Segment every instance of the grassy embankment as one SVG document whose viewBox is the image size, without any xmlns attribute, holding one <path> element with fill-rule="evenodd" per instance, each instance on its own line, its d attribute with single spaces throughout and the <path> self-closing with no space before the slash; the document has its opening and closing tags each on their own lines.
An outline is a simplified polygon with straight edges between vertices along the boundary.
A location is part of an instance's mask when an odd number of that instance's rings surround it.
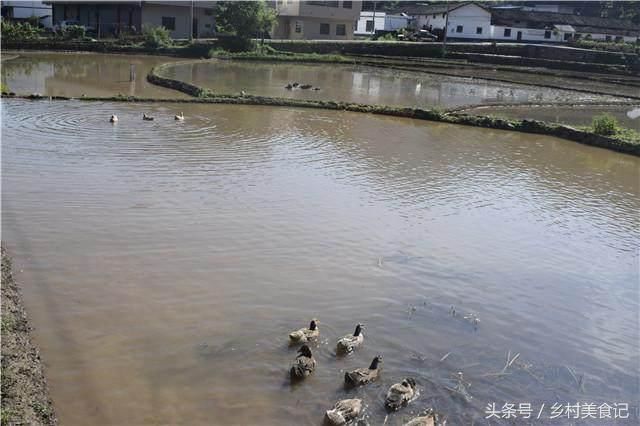
<svg viewBox="0 0 640 426">
<path fill-rule="evenodd" d="M 11 260 L 7 254 L 3 246 L 1 252 L 1 276 L 2 280 L 1 291 L 2 304 L 1 313 L 1 336 L 2 340 L 1 357 L 1 422 L 2 426 L 25 424 L 32 425 L 56 425 L 57 421 L 48 390 L 39 353 L 32 341 L 30 335 L 30 328 L 26 313 L 22 304 L 21 296 L 13 276 Z"/>
</svg>

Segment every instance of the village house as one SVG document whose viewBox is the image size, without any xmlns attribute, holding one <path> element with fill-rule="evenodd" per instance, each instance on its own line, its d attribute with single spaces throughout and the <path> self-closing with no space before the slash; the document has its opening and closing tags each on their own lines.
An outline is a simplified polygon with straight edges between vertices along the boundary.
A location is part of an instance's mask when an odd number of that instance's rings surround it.
<svg viewBox="0 0 640 426">
<path fill-rule="evenodd" d="M 317 1 L 277 0 L 276 4 L 277 18 L 276 27 L 272 34 L 272 38 L 285 39 L 310 39 L 343 40 L 353 39 L 356 24 L 362 7 L 362 1 Z"/>
<path fill-rule="evenodd" d="M 3 0 L 1 6 L 1 14 L 3 19 L 14 21 L 31 21 L 35 18 L 41 26 L 48 28 L 52 28 L 52 9 L 51 5 L 45 4 L 41 1 L 19 1 Z"/>
<path fill-rule="evenodd" d="M 54 26 L 64 21 L 72 21 L 94 30 L 98 37 L 116 36 L 123 31 L 136 33 L 141 31 L 144 26 L 162 26 L 169 30 L 172 38 L 209 37 L 215 35 L 214 1 L 196 1 L 190 2 L 182 1 L 146 1 L 86 2 L 57 1 L 51 2 Z"/>
<path fill-rule="evenodd" d="M 627 21 L 609 18 L 604 18 L 552 12 L 545 12 L 517 9 L 493 9 L 491 15 L 491 22 L 494 29 L 494 40 L 517 40 L 543 42 L 564 42 L 580 38 L 590 38 L 596 40 L 615 41 L 636 42 L 640 34 L 640 27 Z"/>
<path fill-rule="evenodd" d="M 412 19 L 408 15 L 402 14 L 391 14 L 386 12 L 362 11 L 356 25 L 355 34 L 360 36 L 369 35 L 374 35 L 376 31 L 388 32 L 392 31 L 396 31 L 410 26 Z"/>
<path fill-rule="evenodd" d="M 489 9 L 483 3 L 468 2 L 460 3 L 429 5 L 413 4 L 401 5 L 399 10 L 412 17 L 415 28 L 428 30 L 441 35 L 446 25 L 447 39 L 465 41 L 498 41 L 552 43 L 565 43 L 578 38 L 588 38 L 596 40 L 636 42 L 640 34 L 638 26 L 626 21 L 615 19 L 585 16 L 569 13 L 550 12 L 545 10 L 569 10 L 546 4 L 544 8 L 504 6 Z"/>
</svg>

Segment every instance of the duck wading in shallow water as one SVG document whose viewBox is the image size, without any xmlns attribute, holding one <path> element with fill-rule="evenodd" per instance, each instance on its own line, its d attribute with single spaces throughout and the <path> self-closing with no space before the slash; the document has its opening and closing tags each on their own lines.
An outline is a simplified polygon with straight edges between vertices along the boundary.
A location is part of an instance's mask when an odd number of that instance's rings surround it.
<svg viewBox="0 0 640 426">
<path fill-rule="evenodd" d="M 290 341 L 293 343 L 304 342 L 315 339 L 319 338 L 319 330 L 317 324 L 317 319 L 312 319 L 308 328 L 302 328 L 298 330 L 294 331 L 289 334 Z"/>
<path fill-rule="evenodd" d="M 327 423 L 334 426 L 339 426 L 344 425 L 358 417 L 362 411 L 362 400 L 358 399 L 346 399 L 337 402 L 332 409 L 326 411 L 325 416 Z"/>
<path fill-rule="evenodd" d="M 143 113 L 143 120 L 146 121 L 153 121 L 154 119 L 154 117 L 150 116 L 145 113 Z"/>
<path fill-rule="evenodd" d="M 303 345 L 298 351 L 298 355 L 292 365 L 290 369 L 290 376 L 292 380 L 300 380 L 305 378 L 311 374 L 315 370 L 316 362 L 312 354 L 310 349 L 307 345 Z"/>
<path fill-rule="evenodd" d="M 414 379 L 410 378 L 406 378 L 401 383 L 397 383 L 391 386 L 387 393 L 385 400 L 385 406 L 389 409 L 395 411 L 409 403 L 415 396 L 416 392 L 416 384 Z"/>
<path fill-rule="evenodd" d="M 115 115 L 111 115 L 110 119 L 108 120 L 112 123 L 114 123 L 118 122 L 118 117 Z"/>
<path fill-rule="evenodd" d="M 382 356 L 378 355 L 379 356 L 374 357 L 369 367 L 367 368 L 360 368 L 349 372 L 345 372 L 344 378 L 346 386 L 352 386 L 350 387 L 361 386 L 377 380 L 380 373 L 382 360 Z"/>
<path fill-rule="evenodd" d="M 353 335 L 347 335 L 338 340 L 336 348 L 337 354 L 344 354 L 351 353 L 354 349 L 362 344 L 364 336 L 362 330 L 364 326 L 361 324 L 357 324 Z"/>
<path fill-rule="evenodd" d="M 174 116 L 174 119 L 178 121 L 182 121 L 184 120 L 184 116 L 182 112 L 178 113 L 180 114 Z"/>
</svg>

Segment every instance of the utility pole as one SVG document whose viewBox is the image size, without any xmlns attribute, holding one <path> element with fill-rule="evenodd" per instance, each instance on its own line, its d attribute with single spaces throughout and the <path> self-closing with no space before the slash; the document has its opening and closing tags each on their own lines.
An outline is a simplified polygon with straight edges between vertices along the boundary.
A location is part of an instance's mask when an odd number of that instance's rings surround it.
<svg viewBox="0 0 640 426">
<path fill-rule="evenodd" d="M 448 0 L 446 2 L 446 7 L 445 24 L 444 29 L 442 54 L 444 58 L 446 55 L 446 50 L 447 36 L 448 30 L 449 10 L 449 4 Z"/>
<path fill-rule="evenodd" d="M 376 17 L 376 10 L 377 2 L 375 1 L 373 1 L 373 26 L 372 33 L 375 38 Z"/>
<path fill-rule="evenodd" d="M 191 16 L 190 23 L 190 29 L 189 38 L 190 42 L 193 42 L 193 34 L 194 26 L 193 28 L 194 14 L 194 0 L 191 0 L 190 15 Z"/>
</svg>

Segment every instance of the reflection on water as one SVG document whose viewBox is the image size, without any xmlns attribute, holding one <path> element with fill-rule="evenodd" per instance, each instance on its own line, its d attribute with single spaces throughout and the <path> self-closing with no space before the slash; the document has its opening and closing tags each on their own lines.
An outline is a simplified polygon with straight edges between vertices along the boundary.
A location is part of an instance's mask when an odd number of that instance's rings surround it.
<svg viewBox="0 0 640 426">
<path fill-rule="evenodd" d="M 388 417 L 387 424 L 398 425 L 430 405 L 448 414 L 451 424 L 488 424 L 484 410 L 488 403 L 615 402 L 635 403 L 638 393 L 638 224 L 640 159 L 549 137 L 331 111 L 220 105 L 133 105 L 9 100 L 3 102 L 3 153 L 2 232 L 15 258 L 26 301 L 48 369 L 49 381 L 62 424 L 320 424 L 324 410 L 339 398 L 355 395 L 364 399 L 369 424 L 383 424 L 382 402 L 388 386 L 406 375 L 416 377 L 421 395 L 410 407 Z M 319 317 L 322 339 L 313 349 L 319 362 L 317 372 L 303 384 L 291 388 L 286 381 L 287 367 L 296 352 L 287 346 L 288 331 L 305 325 L 311 317 Z M 351 392 L 342 389 L 343 370 L 364 366 L 379 352 L 385 359 L 380 382 Z M 335 339 L 351 331 L 358 320 L 367 324 L 364 347 L 346 359 L 334 358 Z M 459 370 L 469 383 L 469 401 L 450 391 Z M 140 110 L 155 115 L 155 122 L 142 122 Z M 507 355 L 518 360 L 501 376 Z M 185 110 L 185 122 L 172 120 L 179 108 Z M 481 320 L 477 327 L 463 317 L 473 313 Z M 116 126 L 107 122 L 112 112 L 121 118 Z"/>
<path fill-rule="evenodd" d="M 505 103 L 603 100 L 613 97 L 587 94 L 569 90 L 561 90 L 469 78 L 358 66 L 251 62 L 239 61 L 204 61 L 188 64 L 180 64 L 162 71 L 169 77 L 185 81 L 223 93 L 237 93 L 243 89 L 248 93 L 255 95 L 309 99 L 326 99 L 361 103 L 409 106 L 435 106 L 446 107 L 497 102 Z M 290 90 L 285 89 L 286 84 L 294 82 L 310 84 L 322 90 L 316 91 L 298 89 Z"/>
<path fill-rule="evenodd" d="M 181 93 L 152 85 L 146 81 L 146 76 L 153 66 L 176 60 L 176 58 L 148 56 L 116 55 L 79 53 L 28 53 L 20 52 L 17 58 L 2 62 L 2 81 L 14 92 L 20 94 L 38 93 L 49 96 L 113 96 L 119 94 L 131 96 L 162 97 L 187 97 Z"/>
<path fill-rule="evenodd" d="M 472 109 L 465 112 L 475 114 L 503 116 L 510 118 L 521 119 L 532 119 L 583 126 L 591 125 L 594 117 L 606 113 L 611 115 L 616 118 L 621 125 L 635 130 L 640 131 L 640 117 L 633 119 L 633 115 L 629 116 L 629 112 L 634 110 L 634 107 L 629 105 L 619 106 L 589 106 L 583 105 L 579 107 L 553 106 L 538 107 L 524 106 L 481 107 Z"/>
</svg>

